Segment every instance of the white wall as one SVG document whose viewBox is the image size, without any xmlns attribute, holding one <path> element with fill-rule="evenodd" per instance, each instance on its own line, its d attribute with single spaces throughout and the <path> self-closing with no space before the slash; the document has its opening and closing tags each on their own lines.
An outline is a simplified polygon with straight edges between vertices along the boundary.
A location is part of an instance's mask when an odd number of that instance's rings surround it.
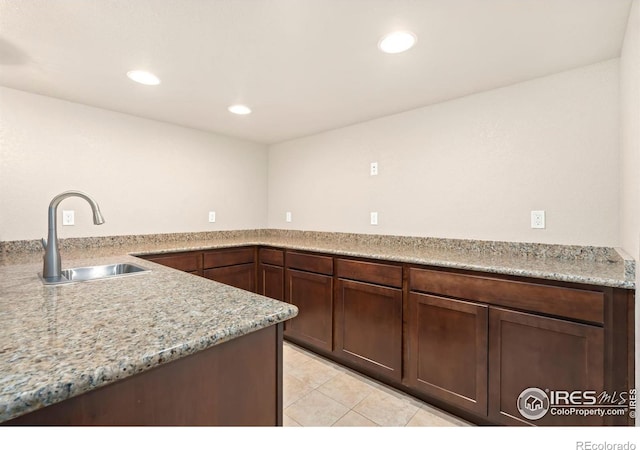
<svg viewBox="0 0 640 450">
<path fill-rule="evenodd" d="M 629 18 L 620 59 L 621 135 L 621 231 L 622 247 L 639 262 L 640 260 L 640 4 L 638 0 L 633 1 Z M 636 387 L 640 386 L 640 326 L 640 270 L 636 270 L 636 305 L 635 318 L 636 378 L 635 383 Z M 640 427 L 640 420 L 635 424 Z"/>
<path fill-rule="evenodd" d="M 618 63 L 616 59 L 534 80 L 271 146 L 269 150 L 269 227 L 316 230 L 572 244 L 619 246 L 619 120 Z M 531 230 L 530 210 L 546 210 L 547 226 L 546 230 Z M 380 173 L 376 178 L 368 175 L 371 161 L 379 162 Z M 371 226 L 368 221 L 371 210 L 379 213 L 379 226 Z M 285 211 L 292 211 L 293 222 L 285 223 Z"/>
<path fill-rule="evenodd" d="M 636 0 L 632 5 L 620 61 L 621 124 L 621 235 L 623 248 L 637 259 L 639 258 L 640 244 L 640 118 L 640 3 Z"/>
<path fill-rule="evenodd" d="M 71 189 L 85 191 L 98 202 L 107 222 L 101 226 L 92 225 L 89 205 L 78 199 L 65 199 L 59 207 L 59 221 L 62 209 L 74 209 L 76 214 L 76 227 L 59 227 L 61 237 L 118 235 L 261 228 L 266 227 L 266 181 L 267 151 L 266 146 L 51 98 L 0 87 L 0 241 L 41 238 L 47 234 L 47 205 L 56 194 Z M 216 210 L 218 222 L 208 223 L 208 210 Z"/>
</svg>

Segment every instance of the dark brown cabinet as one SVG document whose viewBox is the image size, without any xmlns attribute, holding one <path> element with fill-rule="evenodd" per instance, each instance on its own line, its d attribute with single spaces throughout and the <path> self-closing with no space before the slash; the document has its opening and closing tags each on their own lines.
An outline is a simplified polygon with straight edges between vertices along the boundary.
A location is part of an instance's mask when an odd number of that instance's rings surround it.
<svg viewBox="0 0 640 450">
<path fill-rule="evenodd" d="M 555 425 L 566 426 L 605 425 L 605 418 L 598 416 L 556 415 L 550 411 L 542 417 L 533 421 L 526 420 L 517 409 L 517 401 L 521 393 L 527 388 L 537 388 L 548 393 L 552 391 L 593 391 L 600 393 L 605 390 L 604 377 L 604 330 L 600 327 L 492 307 L 489 312 L 490 334 L 489 361 L 489 415 L 492 422 L 511 425 L 533 424 L 542 426 Z"/>
<path fill-rule="evenodd" d="M 173 268 L 186 272 L 201 276 L 203 275 L 203 271 L 202 252 L 177 252 L 175 253 L 167 253 L 147 255 L 139 255 L 140 258 Z"/>
<path fill-rule="evenodd" d="M 249 264 L 245 264 L 204 270 L 204 277 L 225 284 L 252 292 L 255 292 L 255 265 L 252 263 Z"/>
<path fill-rule="evenodd" d="M 341 259 L 336 259 L 335 266 L 337 278 L 335 292 L 334 321 L 334 352 L 336 357 L 381 377 L 400 382 L 402 374 L 402 267 L 391 265 Z M 386 286 L 373 283 L 387 284 Z"/>
<path fill-rule="evenodd" d="M 408 330 L 407 385 L 428 397 L 471 412 L 489 423 L 509 425 L 588 425 L 625 424 L 624 418 L 554 414 L 553 403 L 545 416 L 530 419 L 518 409 L 522 393 L 530 387 L 547 393 L 562 391 L 620 392 L 628 390 L 628 382 L 617 383 L 616 367 L 605 368 L 605 346 L 607 341 L 604 325 L 612 319 L 607 317 L 605 305 L 613 301 L 610 290 L 569 287 L 434 269 L 409 268 Z"/>
<path fill-rule="evenodd" d="M 203 253 L 203 258 L 204 276 L 209 279 L 252 292 L 256 292 L 256 280 L 255 247 L 243 247 L 208 251 Z"/>
<path fill-rule="evenodd" d="M 280 249 L 259 248 L 258 285 L 258 293 L 281 301 L 285 300 L 284 291 L 284 251 Z"/>
<path fill-rule="evenodd" d="M 296 305 L 299 310 L 298 316 L 284 323 L 284 336 L 289 340 L 478 423 L 508 425 L 629 425 L 629 416 L 585 416 L 548 414 L 531 421 L 518 411 L 518 400 L 524 389 L 535 388 L 548 392 L 565 391 L 626 392 L 633 387 L 633 318 L 634 296 L 632 291 L 605 287 L 364 259 L 266 247 L 247 246 L 180 253 L 148 255 L 143 258 Z"/>
<path fill-rule="evenodd" d="M 205 251 L 194 251 L 174 253 L 143 255 L 138 257 L 160 264 L 190 273 L 253 292 L 256 292 L 256 281 L 255 246 L 248 247 L 228 248 Z"/>
<path fill-rule="evenodd" d="M 285 285 L 285 301 L 297 306 L 299 311 L 297 316 L 287 322 L 284 333 L 286 337 L 302 344 L 328 352 L 332 351 L 333 331 L 333 259 L 329 257 L 295 252 L 287 252 L 286 258 Z"/>
<path fill-rule="evenodd" d="M 488 306 L 413 292 L 409 295 L 408 308 L 408 353 L 407 378 L 409 386 L 432 397 L 465 409 L 482 416 L 487 416 L 488 336 Z"/>
</svg>

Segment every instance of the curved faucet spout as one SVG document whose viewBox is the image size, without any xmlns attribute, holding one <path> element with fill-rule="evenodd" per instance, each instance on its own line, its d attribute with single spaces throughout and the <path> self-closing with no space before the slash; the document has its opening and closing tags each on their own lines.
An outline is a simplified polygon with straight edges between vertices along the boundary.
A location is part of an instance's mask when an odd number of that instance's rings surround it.
<svg viewBox="0 0 640 450">
<path fill-rule="evenodd" d="M 79 191 L 66 191 L 54 197 L 50 203 L 48 210 L 48 236 L 47 241 L 42 240 L 42 244 L 45 249 L 43 271 L 43 278 L 48 281 L 58 281 L 61 277 L 61 261 L 58 244 L 57 233 L 57 208 L 60 202 L 66 198 L 74 196 L 82 198 L 88 202 L 92 209 L 94 224 L 100 225 L 105 222 L 98 205 L 91 197 L 84 193 Z"/>
</svg>

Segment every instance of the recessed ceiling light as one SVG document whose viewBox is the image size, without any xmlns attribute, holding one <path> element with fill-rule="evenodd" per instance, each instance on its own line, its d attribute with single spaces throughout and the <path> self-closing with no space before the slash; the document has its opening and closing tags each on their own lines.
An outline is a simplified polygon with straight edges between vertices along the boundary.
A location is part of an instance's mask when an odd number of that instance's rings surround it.
<svg viewBox="0 0 640 450">
<path fill-rule="evenodd" d="M 139 83 L 146 85 L 159 85 L 160 81 L 158 77 L 151 73 L 146 71 L 138 70 L 134 70 L 127 72 L 127 76 L 132 80 Z"/>
<path fill-rule="evenodd" d="M 388 34 L 381 39 L 378 44 L 379 49 L 384 52 L 393 54 L 403 52 L 414 46 L 417 38 L 413 33 L 404 31 L 399 31 Z"/>
<path fill-rule="evenodd" d="M 246 115 L 251 113 L 252 112 L 250 108 L 244 105 L 240 104 L 236 104 L 236 105 L 229 106 L 228 109 L 229 111 L 235 114 L 242 115 Z"/>
</svg>

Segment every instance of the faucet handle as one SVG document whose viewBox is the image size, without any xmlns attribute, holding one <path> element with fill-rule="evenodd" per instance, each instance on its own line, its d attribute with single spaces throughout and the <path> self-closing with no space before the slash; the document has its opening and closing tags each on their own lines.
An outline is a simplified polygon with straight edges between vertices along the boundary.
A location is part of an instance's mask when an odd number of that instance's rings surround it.
<svg viewBox="0 0 640 450">
<path fill-rule="evenodd" d="M 43 249 L 47 250 L 46 249 L 47 245 L 47 241 L 43 238 L 41 239 L 41 243 L 43 247 Z"/>
</svg>

